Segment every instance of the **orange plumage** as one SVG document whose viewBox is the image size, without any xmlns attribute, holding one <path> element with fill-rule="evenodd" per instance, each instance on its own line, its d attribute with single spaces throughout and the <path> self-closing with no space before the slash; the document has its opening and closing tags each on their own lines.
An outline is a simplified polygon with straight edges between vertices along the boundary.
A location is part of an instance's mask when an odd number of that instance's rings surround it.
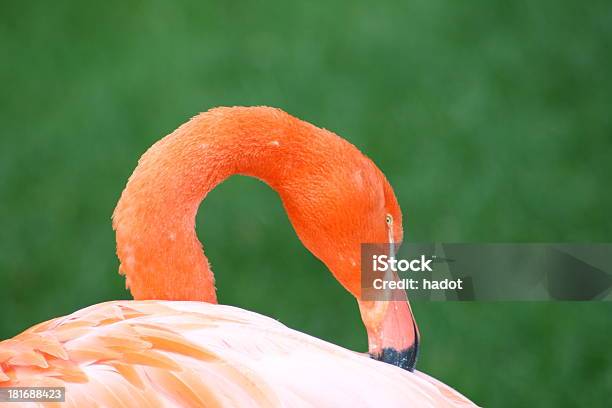
<svg viewBox="0 0 612 408">
<path fill-rule="evenodd" d="M 364 242 L 400 242 L 402 237 L 401 212 L 394 193 L 382 172 L 352 145 L 338 136 L 270 107 L 248 108 L 218 108 L 199 115 L 151 147 L 140 160 L 123 193 L 113 216 L 121 272 L 136 301 L 105 302 L 33 327 L 14 338 L 0 343 L 0 386 L 65 386 L 69 406 L 382 406 L 473 406 L 470 402 L 450 388 L 414 370 L 419 336 L 408 302 L 360 301 L 360 244 Z M 197 208 L 209 191 L 232 174 L 246 174 L 261 179 L 278 192 L 294 228 L 304 245 L 328 267 L 337 280 L 356 297 L 368 335 L 370 355 L 378 358 L 386 348 L 401 351 L 410 358 L 389 362 L 402 366 L 404 370 L 296 332 L 271 319 L 228 306 L 216 305 L 214 277 L 194 231 Z"/>
</svg>

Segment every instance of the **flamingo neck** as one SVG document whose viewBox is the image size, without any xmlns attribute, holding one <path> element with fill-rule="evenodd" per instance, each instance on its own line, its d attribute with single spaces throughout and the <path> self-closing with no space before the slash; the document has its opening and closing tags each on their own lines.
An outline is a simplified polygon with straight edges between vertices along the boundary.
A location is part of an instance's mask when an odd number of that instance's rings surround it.
<svg viewBox="0 0 612 408">
<path fill-rule="evenodd" d="M 196 213 L 201 202 L 213 188 L 231 175 L 242 174 L 260 178 L 278 192 L 297 230 L 296 219 L 291 213 L 299 207 L 293 204 L 303 199 L 305 194 L 299 187 L 306 174 L 319 167 L 316 163 L 327 160 L 317 146 L 346 142 L 329 132 L 299 120 L 277 109 L 262 107 L 250 108 L 219 108 L 200 114 L 155 144 L 142 156 L 122 195 L 113 215 L 113 226 L 116 231 L 118 257 L 121 261 L 120 272 L 126 276 L 126 284 L 135 299 L 197 300 L 216 303 L 214 277 L 195 231 Z"/>
</svg>

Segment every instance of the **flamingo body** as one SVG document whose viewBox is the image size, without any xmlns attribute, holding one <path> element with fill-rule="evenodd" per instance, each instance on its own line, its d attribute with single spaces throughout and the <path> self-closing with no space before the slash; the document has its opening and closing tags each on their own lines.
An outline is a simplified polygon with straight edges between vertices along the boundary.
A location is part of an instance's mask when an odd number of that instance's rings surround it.
<svg viewBox="0 0 612 408">
<path fill-rule="evenodd" d="M 390 303 L 384 300 L 368 301 L 360 299 L 360 244 L 364 242 L 400 242 L 403 235 L 401 210 L 392 189 L 382 172 L 354 146 L 333 133 L 297 119 L 280 110 L 266 107 L 217 108 L 200 114 L 152 146 L 140 160 L 117 205 L 113 217 L 122 272 L 136 301 L 118 301 L 98 304 L 30 328 L 18 336 L 0 343 L 0 387 L 66 387 L 66 405 L 74 407 L 344 407 L 449 407 L 474 405 L 454 390 L 415 370 L 419 333 L 407 299 Z M 336 279 L 355 297 L 368 334 L 369 356 L 353 352 L 287 328 L 273 319 L 228 306 L 217 305 L 213 273 L 195 233 L 195 217 L 201 201 L 217 185 L 233 174 L 245 174 L 261 179 L 278 192 L 297 235 L 307 248 L 326 265 Z M 12 402 L 0 406 L 15 407 Z"/>
<path fill-rule="evenodd" d="M 270 318 L 230 306 L 184 301 L 114 301 L 94 305 L 71 314 L 39 324 L 11 339 L 0 342 L 0 386 L 29 386 L 66 387 L 66 406 L 73 407 L 324 407 L 446 407 L 473 406 L 469 401 L 452 389 L 418 372 L 412 373 L 293 330 Z M 0 403 L 0 407 L 15 407 L 13 403 Z"/>
</svg>

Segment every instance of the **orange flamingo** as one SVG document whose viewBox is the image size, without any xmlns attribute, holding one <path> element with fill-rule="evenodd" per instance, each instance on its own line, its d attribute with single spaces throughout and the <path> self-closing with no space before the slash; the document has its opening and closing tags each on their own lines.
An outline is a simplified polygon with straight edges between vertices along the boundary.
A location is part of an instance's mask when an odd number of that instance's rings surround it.
<svg viewBox="0 0 612 408">
<path fill-rule="evenodd" d="M 0 386 L 65 386 L 67 406 L 153 407 L 164 406 L 271 406 L 351 406 L 474 406 L 453 389 L 415 370 L 419 336 L 408 301 L 360 301 L 360 242 L 400 242 L 402 238 L 402 214 L 392 189 L 381 171 L 348 142 L 333 133 L 297 119 L 280 110 L 266 107 L 216 108 L 200 114 L 152 146 L 140 160 L 121 197 L 113 215 L 121 273 L 126 275 L 126 284 L 136 300 L 101 303 L 37 325 L 0 344 Z M 373 359 L 295 331 L 270 318 L 228 306 L 217 305 L 213 275 L 195 232 L 195 217 L 199 205 L 211 189 L 235 173 L 260 178 L 278 192 L 294 228 L 303 244 L 328 267 L 337 280 L 356 298 L 368 336 L 369 352 Z"/>
</svg>

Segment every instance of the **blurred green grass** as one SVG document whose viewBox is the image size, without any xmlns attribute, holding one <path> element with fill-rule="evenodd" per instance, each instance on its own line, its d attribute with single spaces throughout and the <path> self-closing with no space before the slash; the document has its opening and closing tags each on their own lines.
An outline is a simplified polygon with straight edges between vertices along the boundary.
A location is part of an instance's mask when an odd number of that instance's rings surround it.
<svg viewBox="0 0 612 408">
<path fill-rule="evenodd" d="M 196 113 L 218 105 L 272 105 L 345 136 L 375 160 L 392 182 L 404 211 L 408 241 L 591 242 L 611 241 L 612 109 L 612 4 L 604 2 L 400 1 L 357 1 L 331 2 L 165 2 L 0 2 L 1 95 L 0 107 L 0 338 L 9 337 L 37 322 L 104 300 L 129 298 L 118 270 L 109 215 L 139 155 L 152 143 Z M 610 343 L 612 306 L 608 303 L 417 303 L 414 308 L 424 340 L 419 368 L 454 386 L 484 406 L 604 406 L 612 390 Z M 200 209 L 197 228 L 217 275 L 221 301 L 273 316 L 292 327 L 356 350 L 367 347 L 355 303 L 297 241 L 275 194 L 256 180 L 234 177 L 214 191 Z"/>
</svg>

